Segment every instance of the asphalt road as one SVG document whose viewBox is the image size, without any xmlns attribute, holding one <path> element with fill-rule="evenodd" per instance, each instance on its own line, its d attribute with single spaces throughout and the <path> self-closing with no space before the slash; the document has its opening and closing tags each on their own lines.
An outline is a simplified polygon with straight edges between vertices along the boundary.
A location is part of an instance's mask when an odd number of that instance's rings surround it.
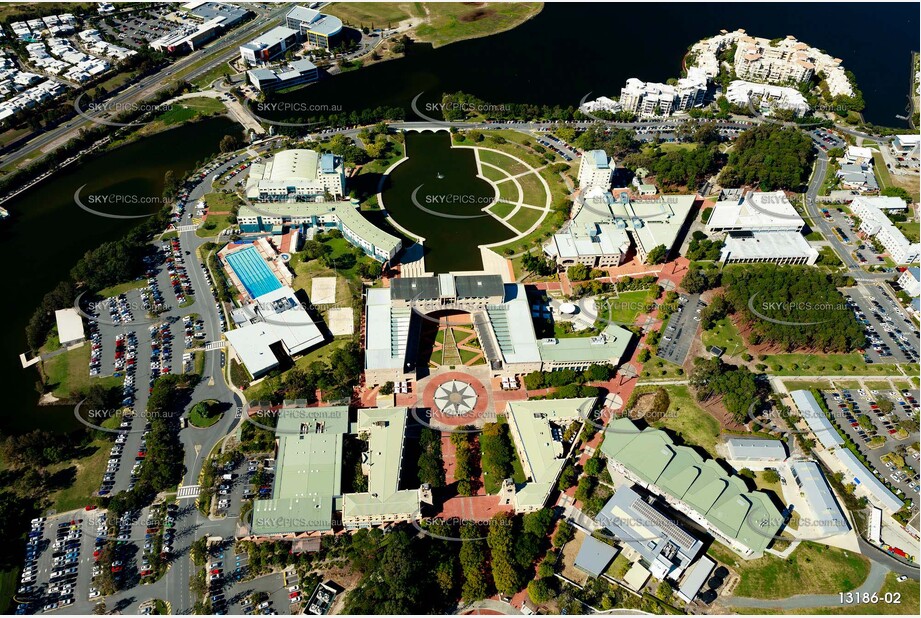
<svg viewBox="0 0 921 618">
<path fill-rule="evenodd" d="M 290 8 L 286 2 L 270 11 L 261 13 L 255 18 L 208 47 L 196 51 L 164 68 L 159 72 L 144 78 L 134 85 L 106 100 L 106 109 L 130 109 L 131 105 L 148 98 L 174 80 L 176 75 L 185 71 L 197 63 L 209 59 L 204 64 L 182 75 L 183 79 L 190 80 L 207 72 L 238 54 L 239 45 L 251 39 L 263 30 L 270 26 Z M 18 149 L 0 156 L 0 164 L 5 165 L 19 160 L 56 142 L 63 143 L 77 135 L 80 129 L 88 127 L 93 121 L 79 115 L 55 128 L 36 137 Z M 97 114 L 102 114 L 105 110 L 100 110 Z"/>
</svg>

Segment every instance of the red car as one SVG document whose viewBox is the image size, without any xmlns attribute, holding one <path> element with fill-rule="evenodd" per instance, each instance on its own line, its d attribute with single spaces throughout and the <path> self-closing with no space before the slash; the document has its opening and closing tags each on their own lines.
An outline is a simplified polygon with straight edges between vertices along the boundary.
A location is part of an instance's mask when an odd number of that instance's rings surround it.
<svg viewBox="0 0 921 618">
<path fill-rule="evenodd" d="M 210 573 L 213 575 L 221 574 L 219 573 L 221 572 L 219 568 L 215 568 L 210 571 Z"/>
<path fill-rule="evenodd" d="M 296 591 L 289 594 L 289 599 L 295 599 L 299 597 L 300 597 L 300 593 Z"/>
<path fill-rule="evenodd" d="M 112 566 L 111 568 L 111 572 L 115 573 L 121 571 L 123 567 L 121 566 Z"/>
</svg>

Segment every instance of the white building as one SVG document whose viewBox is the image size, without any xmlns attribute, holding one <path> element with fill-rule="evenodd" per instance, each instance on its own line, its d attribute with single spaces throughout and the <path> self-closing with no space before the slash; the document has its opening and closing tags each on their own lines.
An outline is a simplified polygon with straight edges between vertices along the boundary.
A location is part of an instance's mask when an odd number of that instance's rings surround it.
<svg viewBox="0 0 921 618">
<path fill-rule="evenodd" d="M 911 297 L 917 297 L 921 296 L 921 268 L 915 267 L 910 267 L 901 274 L 897 282 L 900 287 Z"/>
<path fill-rule="evenodd" d="M 919 151 L 919 144 L 921 144 L 921 135 L 917 134 L 909 134 L 907 135 L 896 135 L 892 143 L 892 149 L 902 155 L 918 155 Z"/>
<path fill-rule="evenodd" d="M 251 166 L 246 188 L 247 198 L 256 201 L 313 201 L 328 194 L 334 197 L 344 196 L 345 178 L 344 160 L 330 153 L 321 155 L 315 151 L 304 149 L 293 149 L 280 152 L 264 163 L 255 164 Z"/>
<path fill-rule="evenodd" d="M 748 106 L 750 102 L 757 104 L 762 114 L 769 115 L 775 108 L 780 109 L 791 110 L 799 117 L 809 112 L 809 106 L 804 96 L 797 90 L 793 88 L 741 80 L 736 80 L 731 82 L 726 92 L 726 97 L 731 103 L 741 106 Z"/>
<path fill-rule="evenodd" d="M 84 326 L 80 315 L 74 307 L 54 311 L 55 315 L 59 341 L 62 347 L 66 347 L 77 342 L 82 342 L 85 338 Z"/>
<path fill-rule="evenodd" d="M 860 219 L 859 231 L 870 237 L 876 238 L 896 263 L 903 264 L 917 262 L 921 253 L 921 243 L 911 243 L 880 209 L 864 200 L 855 199 L 851 206 L 853 214 Z"/>
<path fill-rule="evenodd" d="M 721 261 L 727 264 L 738 263 L 765 263 L 814 265 L 819 256 L 819 252 L 807 242 L 805 238 L 798 232 L 788 231 L 766 231 L 762 232 L 730 232 L 725 239 L 725 243 L 721 251 Z"/>
<path fill-rule="evenodd" d="M 871 206 L 883 211 L 893 212 L 894 211 L 903 211 L 907 210 L 908 206 L 904 200 L 898 197 L 884 196 L 858 196 L 851 200 L 854 205 Z"/>
<path fill-rule="evenodd" d="M 296 46 L 299 39 L 299 31 L 283 26 L 279 26 L 240 46 L 239 50 L 243 61 L 250 65 L 256 65 L 270 61 Z"/>
<path fill-rule="evenodd" d="M 873 159 L 873 150 L 869 148 L 850 145 L 846 149 L 843 162 L 847 164 L 858 165 L 867 170 L 872 163 Z"/>
<path fill-rule="evenodd" d="M 740 197 L 732 199 L 718 201 L 715 205 L 707 224 L 708 233 L 725 232 L 748 232 L 781 231 L 802 232 L 805 222 L 790 202 L 783 191 L 767 192 L 750 191 Z"/>
<path fill-rule="evenodd" d="M 644 82 L 636 78 L 629 78 L 621 91 L 620 102 L 623 109 L 642 116 L 667 116 L 675 112 L 684 111 L 702 105 L 707 91 L 708 77 L 704 70 L 692 66 L 688 71 L 688 76 L 679 79 L 676 85 L 648 82 Z"/>
<path fill-rule="evenodd" d="M 584 190 L 593 187 L 599 187 L 606 190 L 610 189 L 615 163 L 603 150 L 593 150 L 584 153 L 581 159 L 578 174 L 579 187 Z"/>
<path fill-rule="evenodd" d="M 745 36 L 738 39 L 734 62 L 737 77 L 775 84 L 800 83 L 807 81 L 814 75 L 816 67 L 808 52 L 809 46 L 790 37 L 775 45 L 765 39 Z"/>
<path fill-rule="evenodd" d="M 579 196 L 573 208 L 572 218 L 567 227 L 552 236 L 544 246 L 544 252 L 560 266 L 567 266 L 579 263 L 595 267 L 617 266 L 625 260 L 632 246 L 641 261 L 646 261 L 648 253 L 657 246 L 664 246 L 667 254 L 671 252 L 693 206 L 695 199 L 693 195 L 652 196 L 648 199 L 632 200 L 623 192 L 618 200 L 608 191 L 596 187 Z"/>
</svg>

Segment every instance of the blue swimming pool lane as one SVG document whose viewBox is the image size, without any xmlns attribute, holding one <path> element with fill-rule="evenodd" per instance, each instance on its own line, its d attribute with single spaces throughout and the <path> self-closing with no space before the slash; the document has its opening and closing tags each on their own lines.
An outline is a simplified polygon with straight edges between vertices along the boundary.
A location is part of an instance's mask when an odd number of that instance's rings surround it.
<svg viewBox="0 0 921 618">
<path fill-rule="evenodd" d="M 281 288 L 281 284 L 258 251 L 255 247 L 250 246 L 228 254 L 226 260 L 247 291 L 251 298 L 255 299 L 265 294 Z"/>
</svg>

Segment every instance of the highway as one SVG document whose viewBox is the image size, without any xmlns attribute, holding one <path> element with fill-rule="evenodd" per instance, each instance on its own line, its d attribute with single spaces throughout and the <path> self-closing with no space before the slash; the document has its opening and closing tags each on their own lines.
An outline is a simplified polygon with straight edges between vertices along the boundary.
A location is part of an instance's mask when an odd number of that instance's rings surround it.
<svg viewBox="0 0 921 618">
<path fill-rule="evenodd" d="M 191 80 L 209 71 L 237 55 L 239 45 L 275 26 L 277 21 L 289 8 L 288 3 L 283 3 L 266 12 L 258 8 L 256 17 L 211 45 L 178 60 L 158 72 L 143 79 L 105 101 L 105 107 L 113 110 L 128 109 L 153 95 L 177 78 Z M 0 156 L 0 165 L 7 166 L 53 145 L 64 144 L 93 122 L 92 117 L 102 115 L 106 110 L 100 109 L 93 114 L 86 112 L 82 115 L 78 115 L 54 129 L 39 135 L 18 149 Z"/>
</svg>

